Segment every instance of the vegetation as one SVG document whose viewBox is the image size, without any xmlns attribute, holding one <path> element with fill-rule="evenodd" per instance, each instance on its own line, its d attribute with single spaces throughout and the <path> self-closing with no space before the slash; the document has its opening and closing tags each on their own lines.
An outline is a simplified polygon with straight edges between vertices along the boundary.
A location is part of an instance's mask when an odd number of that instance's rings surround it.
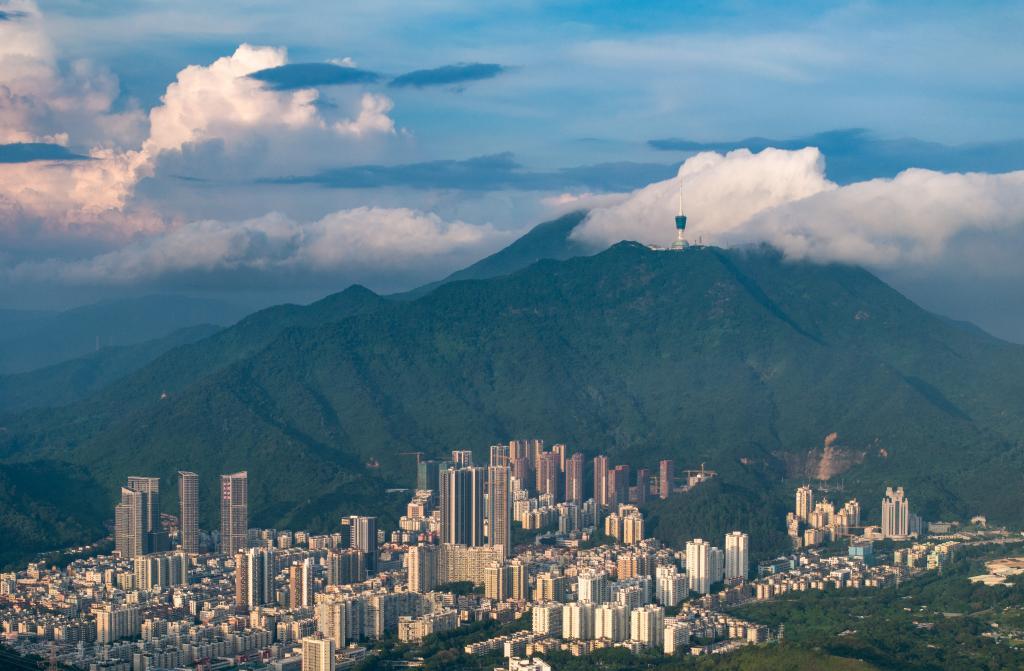
<svg viewBox="0 0 1024 671">
<path fill-rule="evenodd" d="M 870 590 L 812 591 L 792 594 L 783 599 L 739 608 L 736 615 L 775 627 L 784 624 L 786 645 L 819 651 L 832 656 L 865 661 L 880 669 L 950 669 L 1004 669 L 1024 667 L 1024 647 L 1020 625 L 1024 611 L 1024 580 L 1010 587 L 989 587 L 968 582 L 968 576 L 983 572 L 982 559 L 992 556 L 992 548 L 975 548 L 945 567 L 941 575 L 935 572 L 904 582 L 898 589 Z M 1001 632 L 1003 638 L 997 643 L 992 635 Z M 1019 553 L 1020 545 L 1012 549 Z"/>
<path fill-rule="evenodd" d="M 781 540 L 783 506 L 790 506 L 793 485 L 822 474 L 845 481 L 845 496 L 859 496 L 867 519 L 877 516 L 883 486 L 894 481 L 907 486 L 913 508 L 927 519 L 984 513 L 997 522 L 1024 523 L 1024 492 L 1017 481 L 1024 462 L 1024 348 L 958 327 L 917 307 L 865 270 L 846 266 L 786 262 L 775 252 L 697 248 L 669 255 L 624 242 L 596 256 L 538 263 L 505 277 L 448 283 L 415 300 L 387 300 L 357 286 L 305 308 L 284 306 L 261 312 L 205 340 L 173 350 L 115 385 L 69 407 L 13 417 L 0 432 L 0 455 L 7 460 L 62 460 L 86 469 L 107 494 L 106 517 L 125 475 L 143 473 L 165 478 L 164 506 L 174 509 L 174 473 L 182 468 L 200 472 L 205 526 L 216 525 L 216 474 L 247 469 L 252 523 L 281 528 L 332 528 L 342 513 L 398 514 L 405 497 L 384 492 L 414 482 L 412 450 L 438 457 L 457 447 L 481 451 L 496 441 L 536 436 L 639 468 L 673 457 L 679 468 L 705 463 L 719 473 L 718 481 L 650 505 L 653 529 L 675 543 L 691 533 L 716 538 L 736 527 L 753 531 L 751 554 L 774 552 Z M 839 435 L 825 454 L 822 440 L 833 432 Z"/>
</svg>

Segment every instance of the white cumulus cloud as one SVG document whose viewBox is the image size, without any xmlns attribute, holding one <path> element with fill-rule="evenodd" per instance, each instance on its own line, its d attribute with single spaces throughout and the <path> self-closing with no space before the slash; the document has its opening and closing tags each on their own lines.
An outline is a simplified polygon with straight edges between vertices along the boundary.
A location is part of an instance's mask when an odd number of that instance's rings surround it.
<svg viewBox="0 0 1024 671">
<path fill-rule="evenodd" d="M 970 236 L 972 248 L 977 249 L 987 236 L 1004 236 L 1024 230 L 1024 171 L 1001 174 L 970 173 L 965 174 L 909 169 L 890 179 L 879 179 L 839 186 L 825 178 L 825 158 L 814 147 L 794 151 L 767 149 L 756 154 L 741 149 L 723 155 L 710 152 L 692 156 L 681 167 L 676 178 L 652 184 L 631 194 L 620 204 L 595 209 L 573 235 L 579 240 L 601 247 L 626 238 L 652 244 L 666 244 L 674 238 L 673 218 L 681 189 L 688 221 L 687 238 L 710 244 L 729 245 L 766 241 L 793 258 L 857 263 L 875 267 L 926 265 L 946 260 L 958 251 L 956 241 Z"/>
<path fill-rule="evenodd" d="M 239 222 L 212 220 L 195 221 L 142 237 L 113 251 L 74 260 L 53 259 L 18 263 L 0 271 L 10 281 L 104 284 L 120 284 L 152 280 L 175 273 L 253 270 L 268 272 L 321 272 L 386 269 L 431 264 L 446 255 L 475 256 L 510 240 L 512 235 L 487 225 L 473 225 L 460 221 L 445 221 L 436 215 L 403 208 L 360 208 L 337 211 L 315 221 L 299 222 L 277 212 Z"/>
</svg>

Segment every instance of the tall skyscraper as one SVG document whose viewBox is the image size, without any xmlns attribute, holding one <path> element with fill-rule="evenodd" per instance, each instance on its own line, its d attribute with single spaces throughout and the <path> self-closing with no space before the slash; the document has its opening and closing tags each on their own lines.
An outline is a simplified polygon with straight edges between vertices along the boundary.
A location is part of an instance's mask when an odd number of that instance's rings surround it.
<svg viewBox="0 0 1024 671">
<path fill-rule="evenodd" d="M 126 487 L 121 487 L 121 501 L 115 508 L 115 548 L 120 555 L 125 558 L 131 558 L 145 554 L 145 539 L 144 502 L 142 493 Z"/>
<path fill-rule="evenodd" d="M 479 546 L 484 544 L 484 469 L 471 467 L 457 468 L 452 467 L 440 473 L 441 542 L 471 546 Z"/>
<path fill-rule="evenodd" d="M 566 445 L 562 444 L 556 444 L 552 446 L 552 453 L 556 455 L 556 459 L 558 464 L 559 473 L 564 473 L 565 469 L 566 455 Z"/>
<path fill-rule="evenodd" d="M 221 516 L 221 553 L 228 555 L 232 555 L 247 548 L 248 536 L 247 472 L 243 471 L 236 473 L 221 476 L 221 503 L 220 508 Z"/>
<path fill-rule="evenodd" d="M 369 575 L 376 575 L 379 550 L 377 534 L 377 517 L 353 516 L 342 520 L 343 527 L 348 525 L 348 542 L 350 547 L 357 549 L 363 553 L 365 571 Z"/>
<path fill-rule="evenodd" d="M 577 452 L 570 457 L 566 462 L 565 475 L 565 500 L 579 504 L 583 502 L 583 466 L 584 462 L 582 453 Z"/>
<path fill-rule="evenodd" d="M 607 493 L 608 471 L 608 458 L 604 455 L 598 455 L 593 461 L 594 479 L 594 499 L 598 506 L 608 506 L 609 502 Z"/>
<path fill-rule="evenodd" d="M 636 502 L 645 503 L 647 500 L 649 488 L 650 474 L 649 470 L 645 468 L 641 468 L 637 470 L 636 478 L 637 494 Z"/>
<path fill-rule="evenodd" d="M 179 526 L 180 549 L 188 553 L 197 553 L 199 549 L 198 514 L 198 475 L 192 472 L 184 471 L 178 471 L 179 478 L 178 489 L 180 507 Z"/>
<path fill-rule="evenodd" d="M 881 530 L 884 538 L 902 539 L 910 536 L 910 522 L 909 501 L 906 497 L 903 488 L 899 487 L 894 491 L 891 487 L 887 487 L 885 497 L 882 502 L 882 519 Z"/>
<path fill-rule="evenodd" d="M 748 534 L 736 531 L 727 534 L 725 538 L 725 573 L 724 577 L 727 582 L 739 580 L 746 580 L 749 569 L 749 558 L 748 554 L 749 538 Z"/>
<path fill-rule="evenodd" d="M 293 562 L 289 568 L 289 605 L 292 609 L 313 607 L 314 603 L 313 588 L 312 561 L 309 557 L 300 562 Z"/>
<path fill-rule="evenodd" d="M 127 488 L 140 493 L 141 497 L 142 515 L 143 553 L 161 552 L 170 549 L 166 534 L 163 530 L 160 521 L 159 488 L 159 478 L 146 476 L 128 476 L 127 481 Z"/>
<path fill-rule="evenodd" d="M 809 486 L 803 485 L 796 490 L 795 513 L 799 520 L 804 523 L 808 523 L 814 507 L 814 498 L 813 491 Z"/>
<path fill-rule="evenodd" d="M 452 453 L 452 461 L 455 466 L 460 467 L 467 467 L 473 465 L 473 454 L 471 450 L 454 450 Z"/>
<path fill-rule="evenodd" d="M 627 465 L 617 465 L 614 470 L 609 472 L 608 476 L 607 489 L 606 495 L 610 506 L 615 506 L 629 502 L 630 467 Z"/>
<path fill-rule="evenodd" d="M 236 591 L 235 602 L 237 606 L 252 608 L 273 602 L 275 598 L 274 587 L 275 566 L 273 552 L 265 548 L 251 548 L 245 551 L 240 551 L 235 554 L 236 570 Z"/>
<path fill-rule="evenodd" d="M 686 543 L 686 566 L 689 591 L 705 594 L 710 593 L 711 579 L 711 544 L 698 538 Z"/>
<path fill-rule="evenodd" d="M 488 545 L 502 547 L 502 557 L 508 557 L 511 552 L 511 506 L 510 475 L 508 466 L 490 466 L 488 470 L 488 492 L 486 510 L 488 525 Z"/>
<path fill-rule="evenodd" d="M 335 642 L 331 638 L 311 637 L 302 638 L 302 671 L 335 671 Z"/>
<path fill-rule="evenodd" d="M 560 472 L 558 464 L 558 455 L 552 452 L 540 453 L 536 469 L 536 488 L 538 495 L 550 494 L 557 501 L 559 498 L 559 488 Z"/>
<path fill-rule="evenodd" d="M 342 585 L 360 582 L 366 579 L 365 556 L 359 549 L 350 547 L 343 549 L 332 549 L 328 551 L 326 562 L 328 585 Z"/>
<path fill-rule="evenodd" d="M 489 466 L 510 466 L 509 450 L 508 446 L 504 444 L 498 444 L 490 446 L 490 451 Z"/>
<path fill-rule="evenodd" d="M 659 464 L 659 479 L 658 483 L 659 489 L 659 498 L 666 499 L 671 495 L 674 484 L 674 460 L 661 460 Z"/>
</svg>

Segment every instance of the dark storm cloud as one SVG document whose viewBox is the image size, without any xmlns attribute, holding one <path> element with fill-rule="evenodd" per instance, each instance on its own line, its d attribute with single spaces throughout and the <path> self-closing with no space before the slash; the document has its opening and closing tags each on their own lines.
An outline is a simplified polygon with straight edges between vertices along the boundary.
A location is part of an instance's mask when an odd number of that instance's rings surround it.
<svg viewBox="0 0 1024 671">
<path fill-rule="evenodd" d="M 703 151 L 724 152 L 744 148 L 756 152 L 769 147 L 792 150 L 810 146 L 818 147 L 826 157 L 828 178 L 842 184 L 880 177 L 891 177 L 904 170 L 912 167 L 951 172 L 1003 172 L 1024 169 L 1024 140 L 1015 140 L 957 145 L 949 145 L 912 138 L 882 139 L 865 129 L 854 128 L 834 130 L 791 139 L 776 139 L 753 137 L 735 141 L 700 142 L 677 138 L 655 139 L 647 143 L 657 150 L 690 152 Z"/>
<path fill-rule="evenodd" d="M 480 63 L 461 63 L 430 69 L 417 70 L 396 77 L 388 84 L 393 87 L 414 87 L 421 88 L 433 86 L 443 86 L 493 78 L 506 71 L 506 68 L 498 64 Z"/>
<path fill-rule="evenodd" d="M 0 10 L 0 21 L 8 21 L 23 18 L 27 16 L 26 12 L 16 11 L 6 11 Z"/>
<path fill-rule="evenodd" d="M 87 160 L 88 157 L 74 153 L 62 145 L 43 143 L 14 143 L 0 145 L 0 163 L 25 163 L 35 161 L 52 161 Z"/>
<path fill-rule="evenodd" d="M 252 73 L 249 77 L 263 82 L 275 90 L 281 91 L 322 86 L 370 83 L 377 82 L 381 78 L 377 73 L 352 67 L 346 67 L 328 63 L 295 63 L 262 70 Z"/>
<path fill-rule="evenodd" d="M 325 187 L 349 189 L 389 187 L 393 186 L 420 189 L 455 189 L 471 191 L 504 190 L 551 190 L 584 188 L 590 190 L 609 192 L 627 191 L 671 177 L 676 173 L 677 165 L 625 162 L 578 166 L 550 171 L 529 171 L 517 162 L 512 153 L 507 152 L 461 160 L 444 160 L 394 165 L 368 165 L 334 168 L 310 175 L 279 178 L 265 181 L 280 184 L 317 184 Z"/>
</svg>

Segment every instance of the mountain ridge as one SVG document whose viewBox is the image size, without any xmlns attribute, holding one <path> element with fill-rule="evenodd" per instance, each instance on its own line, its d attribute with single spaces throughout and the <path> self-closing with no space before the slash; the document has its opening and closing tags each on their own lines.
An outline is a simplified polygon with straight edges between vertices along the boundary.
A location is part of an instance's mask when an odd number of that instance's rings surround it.
<svg viewBox="0 0 1024 671">
<path fill-rule="evenodd" d="M 545 437 L 588 455 L 607 451 L 613 461 L 653 467 L 658 458 L 675 458 L 680 466 L 707 463 L 733 488 L 766 497 L 762 509 L 790 496 L 790 484 L 821 468 L 823 440 L 834 431 L 839 437 L 830 449 L 851 494 L 862 495 L 868 512 L 885 482 L 907 484 L 916 508 L 928 515 L 968 515 L 984 509 L 993 520 L 1016 520 L 1024 494 L 995 495 L 1024 464 L 1024 420 L 1013 399 L 1024 398 L 1024 348 L 963 329 L 919 307 L 860 267 L 787 261 L 775 250 L 695 247 L 683 252 L 654 251 L 635 243 L 621 243 L 602 253 L 559 261 L 549 259 L 500 277 L 449 282 L 413 300 L 389 300 L 358 286 L 331 296 L 316 309 L 289 306 L 260 313 L 199 343 L 172 350 L 118 386 L 59 412 L 20 415 L 0 435 L 0 452 L 10 461 L 58 459 L 86 469 L 111 494 L 129 472 L 171 477 L 182 467 L 201 472 L 207 524 L 214 523 L 216 473 L 249 469 L 252 520 L 260 525 L 318 525 L 346 511 L 385 513 L 398 506 L 383 491 L 411 483 L 411 463 L 398 453 L 421 450 L 432 456 L 526 436 Z M 229 355 L 213 367 L 190 364 L 197 351 L 214 358 L 211 341 Z M 161 384 L 164 371 L 191 367 L 174 385 Z"/>
</svg>

